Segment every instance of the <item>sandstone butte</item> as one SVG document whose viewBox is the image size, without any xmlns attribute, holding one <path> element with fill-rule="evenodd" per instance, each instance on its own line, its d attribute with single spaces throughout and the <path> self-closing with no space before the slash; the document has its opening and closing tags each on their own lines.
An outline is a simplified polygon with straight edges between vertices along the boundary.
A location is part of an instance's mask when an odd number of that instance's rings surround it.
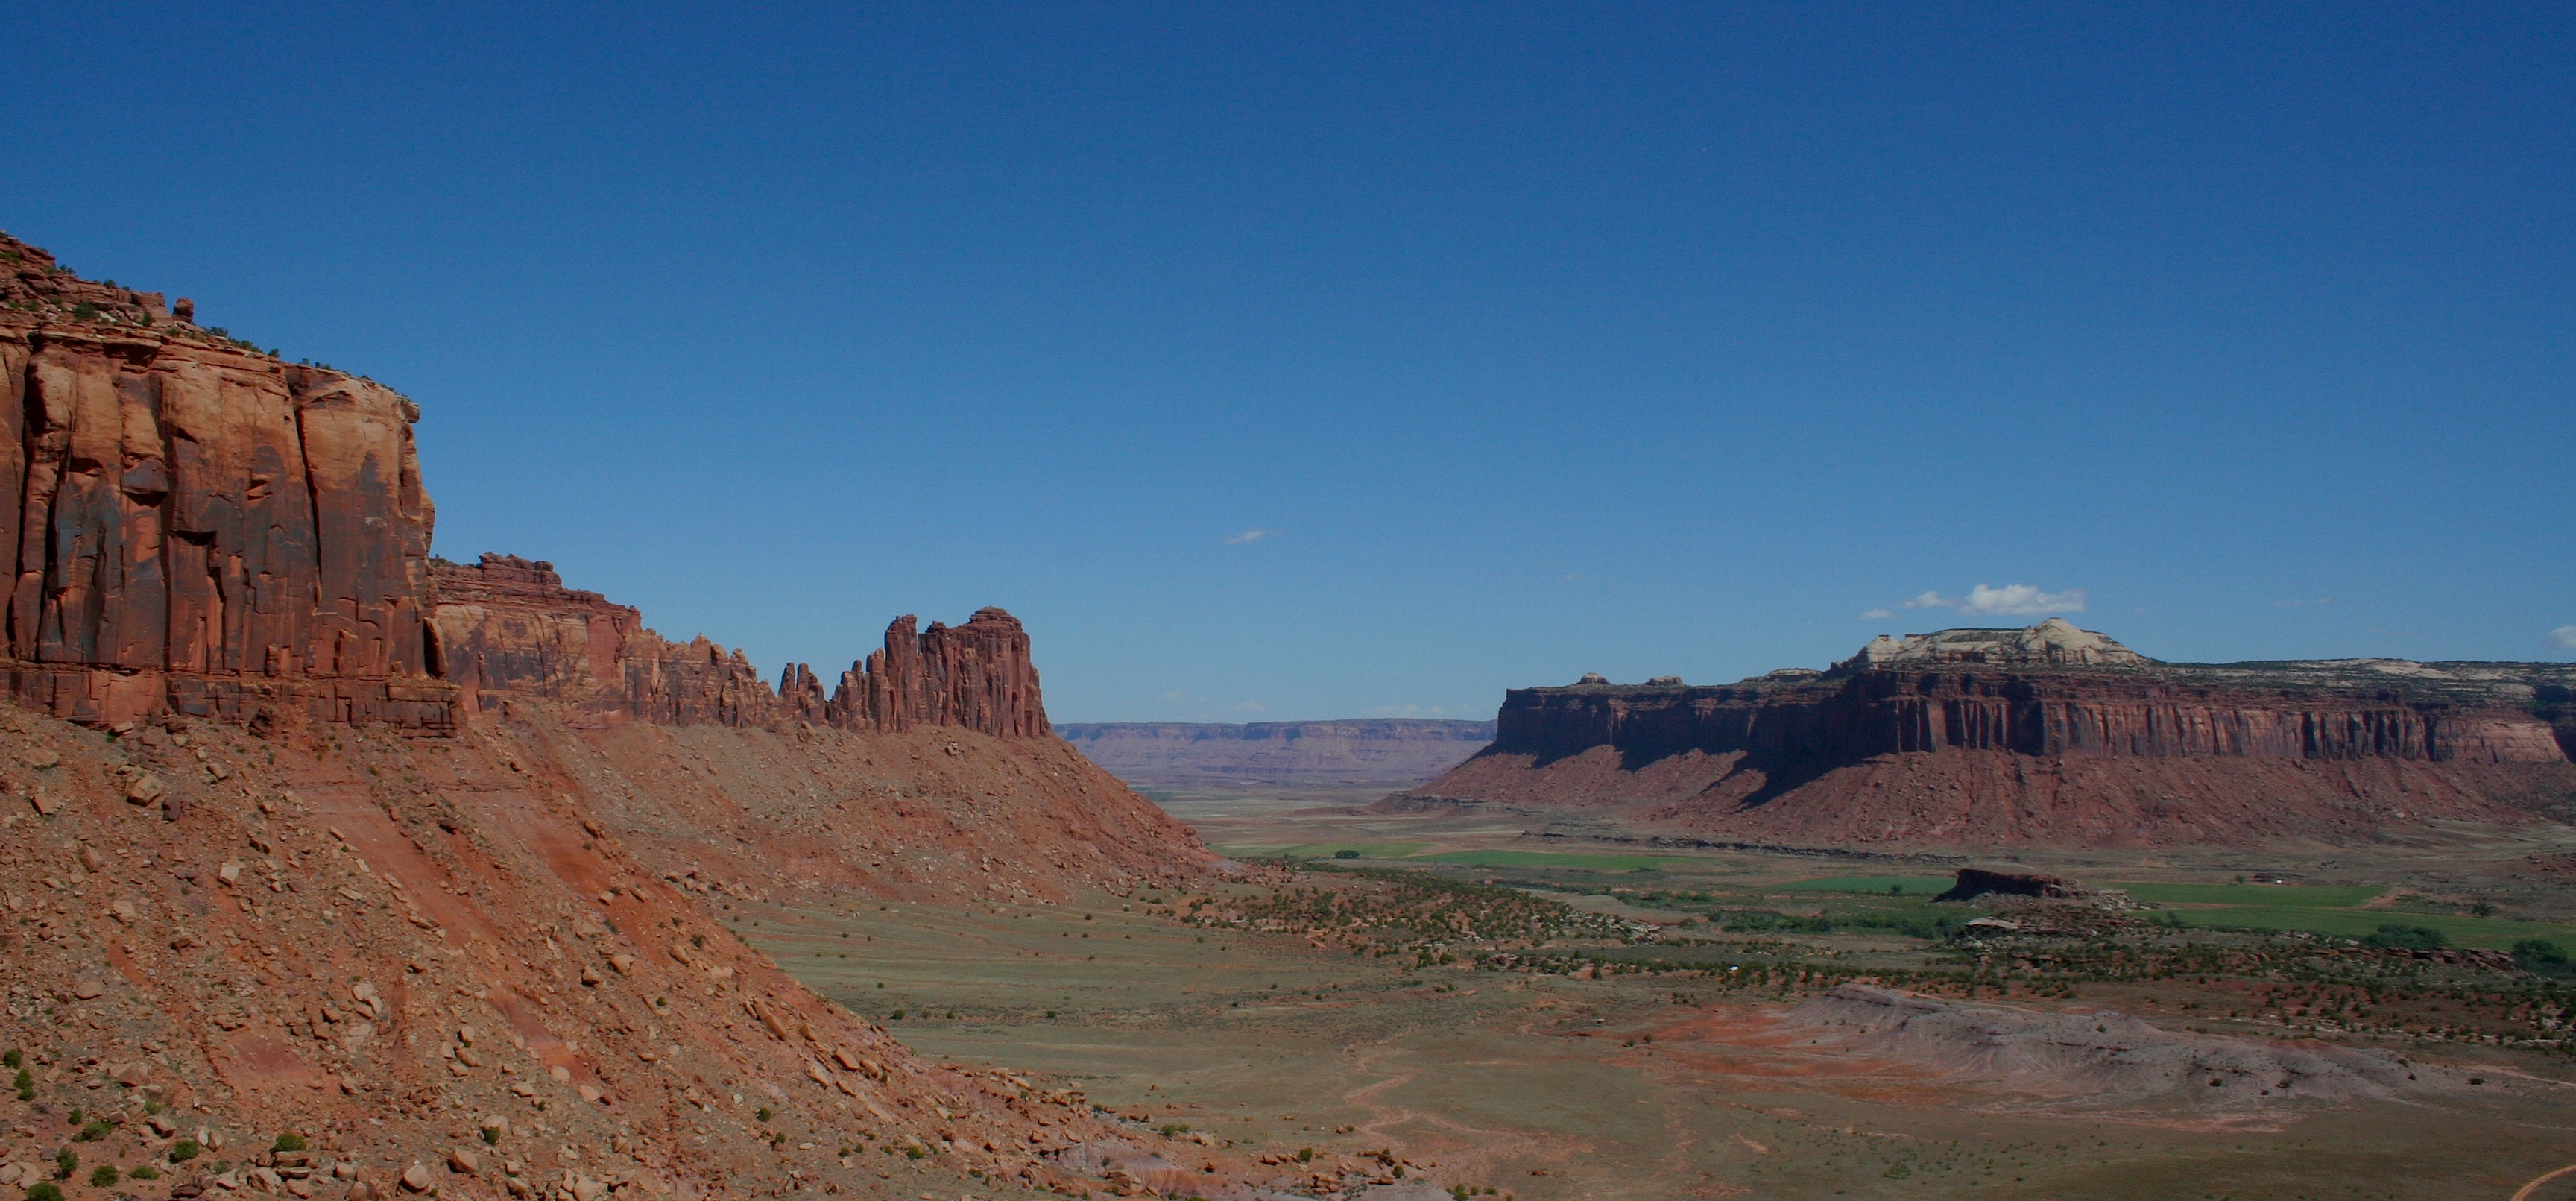
<svg viewBox="0 0 2576 1201">
<path fill-rule="evenodd" d="M 2514 824 L 2576 803 L 2576 665 L 2359 660 L 2196 665 L 2158 663 L 2104 636 L 2053 618 L 2029 629 L 1958 630 L 1877 640 L 1829 670 L 1788 669 L 1726 686 L 1686 686 L 1674 677 L 1634 686 L 1600 680 L 1508 692 L 1492 746 L 1433 782 L 1381 802 L 1390 808 L 1479 803 L 1616 816 L 1697 838 L 1784 845 L 1899 844 L 1966 846 L 2205 843 L 2284 838 L 2367 838 L 2441 819 Z"/>
<path fill-rule="evenodd" d="M 727 930 L 719 909 L 768 902 L 816 910 L 862 898 L 1045 907 L 1183 884 L 1223 865 L 1180 826 L 1050 733 L 1025 632 L 1001 609 L 919 632 L 906 616 L 830 690 L 799 664 L 774 688 L 721 646 L 661 640 L 629 609 L 563 586 L 546 564 L 496 555 L 463 567 L 430 556 L 433 512 L 411 431 L 418 408 L 387 386 L 324 367 L 288 363 L 195 320 L 187 302 L 72 276 L 42 251 L 0 234 L 0 497 L 15 573 L 0 627 L 0 866 L 0 958 L 11 968 L 0 1037 L 29 1073 L 10 1118 L 23 1132 L 79 1107 L 95 1126 L 67 1195 L 182 1199 L 239 1189 L 362 1201 L 385 1194 L 562 1201 L 832 1193 L 875 1197 L 1011 1185 L 1068 1192 L 1198 1191 L 1211 1196 L 1316 1186 L 1297 1172 L 1106 1121 L 1074 1090 L 1011 1072 L 927 1062 L 871 1021 L 807 991 Z M 50 1178 L 56 1141 L 0 1143 L 0 1184 Z M 149 1164 L 163 1175 L 91 1187 L 90 1166 Z"/>
</svg>

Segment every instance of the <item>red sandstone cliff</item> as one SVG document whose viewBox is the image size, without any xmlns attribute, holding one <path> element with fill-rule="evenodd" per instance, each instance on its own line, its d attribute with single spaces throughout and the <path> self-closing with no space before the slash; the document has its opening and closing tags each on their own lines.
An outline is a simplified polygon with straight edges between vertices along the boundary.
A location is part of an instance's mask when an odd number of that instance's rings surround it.
<svg viewBox="0 0 2576 1201">
<path fill-rule="evenodd" d="M 436 562 L 431 569 L 437 654 L 442 673 L 462 688 L 469 713 L 511 698 L 565 702 L 577 713 L 682 725 L 768 726 L 795 721 L 847 730 L 897 733 L 919 726 L 958 727 L 1009 739 L 1050 735 L 1026 633 L 1008 612 L 988 606 L 958 628 L 936 622 L 918 634 L 914 615 L 895 619 L 881 647 L 843 673 L 829 697 L 809 666 L 792 663 L 774 691 L 743 656 L 701 638 L 680 645 L 644 627 L 636 609 L 611 603 L 598 593 L 566 589 L 549 563 L 487 553 L 477 565 Z"/>
<path fill-rule="evenodd" d="M 1722 687 L 1581 685 L 1508 692 L 1492 748 L 1411 794 L 1416 797 L 1607 808 L 1708 833 L 1770 841 L 2205 841 L 2331 833 L 2362 834 L 2431 817 L 2503 823 L 2528 819 L 2531 806 L 2576 794 L 2576 775 L 2557 731 L 2533 709 L 2556 665 L 2281 664 L 2163 665 L 2060 622 L 2026 631 L 1953 631 L 1878 642 L 1829 673 L 1790 671 Z"/>
<path fill-rule="evenodd" d="M 159 297 L 71 277 L 42 251 L 0 234 L 0 497 L 0 541 L 16 558 L 0 677 L 19 700 L 80 721 L 120 722 L 163 708 L 242 719 L 263 705 L 292 707 L 318 718 L 444 730 L 451 723 L 450 689 L 427 675 L 422 605 L 433 510 L 422 486 L 411 430 L 418 409 L 390 389 L 328 369 L 292 365 L 170 316 Z"/>
</svg>

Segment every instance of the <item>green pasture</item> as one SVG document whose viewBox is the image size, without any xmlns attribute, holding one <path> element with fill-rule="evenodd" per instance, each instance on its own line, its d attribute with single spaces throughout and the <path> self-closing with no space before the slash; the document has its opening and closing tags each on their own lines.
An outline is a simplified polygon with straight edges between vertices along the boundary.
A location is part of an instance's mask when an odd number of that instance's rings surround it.
<svg viewBox="0 0 2576 1201">
<path fill-rule="evenodd" d="M 2576 948 L 2576 926 L 2455 914 L 2360 908 L 2388 891 L 2378 887 L 2275 885 L 2190 885 L 2127 883 L 2116 885 L 2142 901 L 2154 903 L 2187 926 L 2309 932 L 2332 937 L 2363 938 L 2376 932 L 2384 925 L 2429 928 L 2441 932 L 2451 945 L 2505 950 L 2520 939 L 2537 938 L 2553 941 L 2563 948 Z"/>
<path fill-rule="evenodd" d="M 1402 859 L 1412 856 L 1427 848 L 1426 843 L 1385 843 L 1328 842 L 1298 845 L 1274 853 L 1288 857 L 1302 859 L 1332 859 L 1341 851 L 1354 851 L 1359 858 L 1375 860 Z"/>
<path fill-rule="evenodd" d="M 1684 857 L 1604 853 L 1549 852 L 1510 850 L 1475 850 L 1438 853 L 1420 857 L 1419 862 L 1492 867 L 1553 867 L 1613 871 L 1623 871 L 1692 866 L 1696 861 Z"/>
<path fill-rule="evenodd" d="M 1888 895 L 1894 888 L 1909 896 L 1928 896 L 1947 891 L 1955 882 L 1955 876 L 1850 876 L 1802 880 L 1776 886 L 1779 891 L 1852 893 Z"/>
</svg>

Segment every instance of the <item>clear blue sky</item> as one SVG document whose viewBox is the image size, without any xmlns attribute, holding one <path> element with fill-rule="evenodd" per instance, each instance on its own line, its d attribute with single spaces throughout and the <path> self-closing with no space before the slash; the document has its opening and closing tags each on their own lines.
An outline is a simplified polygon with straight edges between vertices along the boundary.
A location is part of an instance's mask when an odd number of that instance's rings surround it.
<svg viewBox="0 0 2576 1201">
<path fill-rule="evenodd" d="M 0 224 L 90 274 L 194 297 L 206 323 L 394 383 L 416 398 L 443 555 L 521 552 L 642 610 L 655 627 L 837 670 L 905 611 L 953 621 L 997 603 L 1028 621 L 1058 720 L 1488 715 L 1504 687 L 1600 673 L 1714 681 L 1845 656 L 1873 634 L 2066 615 L 2160 657 L 2570 658 L 2576 594 L 2576 7 L 2552 5 L 939 5 L 684 10 L 637 4 L 264 7 L 28 4 L 10 13 Z"/>
</svg>

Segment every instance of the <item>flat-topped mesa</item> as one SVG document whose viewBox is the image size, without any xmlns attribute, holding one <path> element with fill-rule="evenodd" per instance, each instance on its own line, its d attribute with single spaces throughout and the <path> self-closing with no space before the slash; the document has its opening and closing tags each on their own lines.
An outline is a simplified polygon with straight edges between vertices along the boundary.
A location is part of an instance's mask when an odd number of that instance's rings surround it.
<svg viewBox="0 0 2576 1201">
<path fill-rule="evenodd" d="M 915 616 L 900 617 L 888 628 L 883 648 L 852 666 L 829 697 L 810 666 L 791 663 L 774 690 L 744 656 L 700 637 L 684 644 L 668 642 L 643 625 L 638 611 L 590 592 L 565 589 L 551 564 L 489 553 L 476 565 L 433 562 L 434 622 L 443 673 L 463 688 L 467 712 L 491 711 L 510 699 L 565 703 L 575 714 L 681 725 L 771 726 L 798 721 L 850 730 L 898 732 L 920 726 L 967 728 L 999 737 L 1042 737 L 1049 734 L 1027 636 L 1016 619 L 998 607 L 981 610 L 962 627 L 937 624 L 917 635 Z"/>
<path fill-rule="evenodd" d="M 77 721 L 116 724 L 165 710 L 240 720 L 282 706 L 325 720 L 378 721 L 422 731 L 451 727 L 453 688 L 430 677 L 422 600 L 434 514 L 422 485 L 412 431 L 418 408 L 388 388 L 331 369 L 290 364 L 171 317 L 160 296 L 78 279 L 41 251 L 0 234 L 0 498 L 0 545 L 13 559 L 0 654 L 0 685 L 20 701 Z"/>
<path fill-rule="evenodd" d="M 2421 664 L 2382 660 L 2191 665 L 2153 661 L 2106 637 L 2054 621 L 2019 631 L 1949 631 L 1878 640 L 1829 672 L 1784 671 L 1720 686 L 1584 683 L 1507 691 L 1492 747 L 1414 792 L 1413 798 L 1588 806 L 1637 805 L 1650 816 L 1736 837 L 1878 841 L 2155 840 L 2208 841 L 2326 831 L 2351 834 L 2432 817 L 2474 821 L 2521 821 L 2526 798 L 2576 793 L 2576 679 L 2576 664 Z"/>
</svg>

